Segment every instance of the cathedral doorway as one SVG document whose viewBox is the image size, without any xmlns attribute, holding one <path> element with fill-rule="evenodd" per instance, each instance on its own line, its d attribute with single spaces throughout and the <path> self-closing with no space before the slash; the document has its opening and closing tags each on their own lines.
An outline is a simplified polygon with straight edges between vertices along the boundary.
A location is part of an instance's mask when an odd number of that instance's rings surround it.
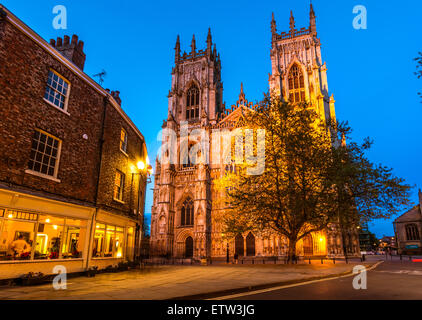
<svg viewBox="0 0 422 320">
<path fill-rule="evenodd" d="M 190 258 L 193 257 L 193 238 L 189 236 L 189 237 L 186 238 L 185 243 L 185 256 L 186 258 Z"/>
<path fill-rule="evenodd" d="M 247 256 L 255 256 L 255 238 L 253 234 L 251 233 L 249 233 L 246 238 L 246 252 Z"/>
<path fill-rule="evenodd" d="M 304 255 L 307 256 L 312 256 L 314 252 L 313 251 L 313 240 L 311 235 L 307 235 L 307 236 L 303 238 L 303 247 Z"/>
<path fill-rule="evenodd" d="M 235 253 L 239 255 L 240 256 L 244 256 L 244 239 L 242 235 L 241 234 L 237 234 L 237 236 L 235 238 Z"/>
</svg>

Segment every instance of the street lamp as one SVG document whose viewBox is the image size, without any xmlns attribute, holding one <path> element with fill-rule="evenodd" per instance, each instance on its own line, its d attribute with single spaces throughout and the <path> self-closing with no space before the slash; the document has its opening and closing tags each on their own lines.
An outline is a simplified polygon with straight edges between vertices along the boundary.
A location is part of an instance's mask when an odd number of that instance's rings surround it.
<svg viewBox="0 0 422 320">
<path fill-rule="evenodd" d="M 145 178 L 145 185 L 151 182 L 150 176 L 152 173 L 152 167 L 153 166 L 149 165 L 148 157 L 145 162 L 141 160 L 136 163 L 136 168 L 132 163 L 131 167 L 132 175 L 131 187 L 130 198 L 130 211 L 132 211 L 132 203 L 133 187 L 134 175 L 140 175 L 139 181 L 138 190 L 138 206 L 137 210 L 134 210 L 137 214 L 139 218 L 141 203 L 141 188 L 141 181 Z M 139 246 L 137 251 L 138 255 L 141 243 L 143 237 L 144 225 L 144 217 L 143 213 L 139 220 L 140 224 L 140 233 L 136 232 L 135 237 L 139 237 L 136 242 Z M 139 224 L 136 228 L 138 229 Z M 144 194 L 145 196 L 146 189 Z"/>
</svg>

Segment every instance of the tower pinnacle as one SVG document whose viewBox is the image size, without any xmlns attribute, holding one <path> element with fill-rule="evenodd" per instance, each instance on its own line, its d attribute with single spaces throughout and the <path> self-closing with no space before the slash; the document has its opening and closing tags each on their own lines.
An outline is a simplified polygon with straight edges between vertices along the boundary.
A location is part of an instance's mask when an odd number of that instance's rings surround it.
<svg viewBox="0 0 422 320">
<path fill-rule="evenodd" d="M 294 33 L 295 25 L 295 20 L 293 15 L 293 11 L 291 11 L 290 20 L 290 32 L 293 33 Z"/>
<path fill-rule="evenodd" d="M 180 38 L 178 34 L 177 37 L 175 49 L 175 61 L 176 63 L 179 62 L 180 58 Z"/>
<path fill-rule="evenodd" d="M 276 29 L 276 23 L 274 15 L 274 12 L 272 12 L 271 28 L 272 35 L 273 34 L 275 34 L 277 30 Z"/>
<path fill-rule="evenodd" d="M 316 36 L 316 16 L 313 7 L 313 6 L 311 1 L 310 8 L 310 25 L 309 29 L 312 35 Z"/>
<path fill-rule="evenodd" d="M 196 54 L 196 44 L 195 35 L 193 34 L 191 45 L 191 52 L 192 56 L 195 56 Z"/>
</svg>

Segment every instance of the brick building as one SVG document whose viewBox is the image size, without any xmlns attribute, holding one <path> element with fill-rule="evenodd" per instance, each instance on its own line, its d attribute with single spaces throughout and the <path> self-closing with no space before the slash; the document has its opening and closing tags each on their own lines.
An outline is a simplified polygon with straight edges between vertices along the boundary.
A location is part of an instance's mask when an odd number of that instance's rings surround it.
<svg viewBox="0 0 422 320">
<path fill-rule="evenodd" d="M 30 271 L 50 273 L 59 260 L 71 272 L 81 271 L 93 266 L 103 267 L 134 258 L 141 239 L 148 160 L 144 137 L 123 110 L 118 90 L 112 92 L 104 89 L 83 72 L 85 60 L 84 43 L 76 36 L 59 38 L 48 43 L 5 8 L 0 7 L 0 227 L 0 278 L 15 277 Z"/>
</svg>

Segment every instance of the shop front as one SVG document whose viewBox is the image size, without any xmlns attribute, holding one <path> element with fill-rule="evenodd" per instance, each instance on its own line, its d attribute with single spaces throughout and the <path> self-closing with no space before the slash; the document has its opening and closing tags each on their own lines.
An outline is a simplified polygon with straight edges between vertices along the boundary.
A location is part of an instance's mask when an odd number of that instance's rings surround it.
<svg viewBox="0 0 422 320">
<path fill-rule="evenodd" d="M 93 266 L 97 266 L 101 269 L 111 265 L 116 265 L 120 262 L 133 259 L 135 222 L 127 218 L 98 210 L 93 207 L 83 206 L 37 197 L 31 195 L 0 189 L 0 279 L 9 279 L 19 277 L 30 272 L 41 272 L 45 274 L 52 274 L 55 267 L 59 265 L 66 267 L 67 273 L 82 272 Z"/>
</svg>

